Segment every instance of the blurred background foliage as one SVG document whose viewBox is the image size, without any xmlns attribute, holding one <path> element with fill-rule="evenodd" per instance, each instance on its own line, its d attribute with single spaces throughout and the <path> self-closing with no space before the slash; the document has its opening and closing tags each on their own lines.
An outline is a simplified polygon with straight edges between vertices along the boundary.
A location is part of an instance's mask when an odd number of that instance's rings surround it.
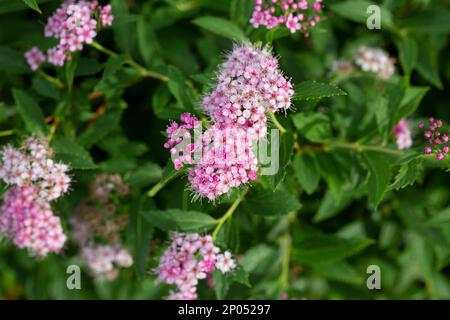
<svg viewBox="0 0 450 320">
<path fill-rule="evenodd" d="M 111 282 L 94 281 L 87 272 L 82 272 L 82 290 L 66 289 L 66 267 L 72 264 L 84 265 L 71 242 L 62 254 L 39 260 L 13 247 L 4 238 L 0 243 L 0 297 L 6 299 L 162 299 L 167 293 L 167 286 L 154 283 L 155 276 L 150 272 L 156 265 L 167 239 L 167 227 L 157 218 L 174 209 L 206 214 L 219 218 L 240 192 L 235 192 L 217 203 L 191 202 L 185 178 L 173 179 L 150 198 L 146 192 L 160 181 L 170 180 L 172 171 L 166 164 L 170 156 L 162 146 L 165 138 L 161 133 L 169 121 L 188 111 L 202 116 L 198 101 L 209 89 L 218 65 L 235 40 L 270 43 L 279 57 L 283 71 L 298 87 L 295 108 L 277 118 L 288 131 L 282 137 L 281 172 L 273 177 L 260 177 L 230 220 L 219 232 L 218 242 L 238 257 L 251 286 L 225 279 L 217 279 L 215 291 L 202 284 L 199 291 L 200 298 L 237 298 L 276 299 L 282 297 L 316 299 L 450 299 L 450 209 L 448 160 L 441 162 L 420 155 L 423 145 L 417 131 L 414 146 L 409 152 L 397 152 L 391 129 L 400 118 L 410 117 L 413 124 L 430 116 L 449 120 L 450 50 L 450 1 L 416 0 L 387 0 L 374 2 L 361 0 L 325 1 L 324 18 L 308 38 L 281 30 L 253 29 L 248 21 L 253 7 L 252 0 L 110 0 L 115 18 L 112 28 L 100 32 L 95 41 L 117 53 L 111 56 L 88 46 L 63 68 L 44 67 L 45 71 L 63 83 L 60 87 L 41 74 L 30 71 L 22 56 L 34 44 L 46 49 L 55 43 L 42 34 L 47 17 L 60 5 L 61 1 L 35 0 L 42 14 L 29 8 L 22 0 L 0 0 L 0 144 L 20 141 L 38 121 L 45 121 L 44 130 L 55 130 L 53 144 L 59 158 L 72 163 L 75 182 L 69 195 L 58 201 L 56 207 L 69 233 L 68 218 L 88 192 L 87 186 L 99 172 L 121 173 L 132 190 L 128 198 L 130 222 L 125 236 L 135 261 L 133 268 L 122 270 L 119 277 Z M 340 58 L 352 58 L 361 45 L 381 47 L 396 59 L 397 76 L 384 82 L 368 74 L 339 78 L 330 75 L 332 62 Z M 382 30 L 368 30 L 366 8 L 373 3 L 382 6 Z M 382 290 L 366 289 L 366 267 L 373 264 L 380 266 Z M 151 77 L 130 65 L 130 58 L 142 67 L 164 75 L 162 81 Z M 40 117 L 30 119 L 26 111 L 37 106 L 41 111 Z M 25 102 L 13 98 L 13 88 L 30 98 Z M 193 228 L 204 232 L 208 227 L 200 225 Z M 311 80 L 324 84 L 317 87 Z"/>
</svg>

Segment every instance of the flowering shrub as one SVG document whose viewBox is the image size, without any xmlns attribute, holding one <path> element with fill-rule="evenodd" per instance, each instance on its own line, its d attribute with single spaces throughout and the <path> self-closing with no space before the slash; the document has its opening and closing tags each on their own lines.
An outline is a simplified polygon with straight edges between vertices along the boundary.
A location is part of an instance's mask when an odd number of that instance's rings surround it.
<svg viewBox="0 0 450 320">
<path fill-rule="evenodd" d="M 0 7 L 0 298 L 13 299 L 371 299 L 450 299 L 449 264 L 449 114 L 448 110 L 450 7 L 445 1 L 283 0 L 183 0 L 161 1 L 14 0 Z M 70 289 L 70 270 L 80 270 L 81 290 Z M 367 279 L 377 267 L 381 270 L 381 291 Z"/>
</svg>

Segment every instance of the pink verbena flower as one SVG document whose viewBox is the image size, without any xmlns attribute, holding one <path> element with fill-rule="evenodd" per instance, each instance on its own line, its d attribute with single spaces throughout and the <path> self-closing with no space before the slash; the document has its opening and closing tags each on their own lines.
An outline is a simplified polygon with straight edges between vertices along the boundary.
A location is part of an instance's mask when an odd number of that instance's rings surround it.
<svg viewBox="0 0 450 320">
<path fill-rule="evenodd" d="M 46 58 L 42 51 L 38 48 L 37 47 L 33 47 L 25 53 L 25 57 L 32 71 L 36 71 L 42 63 L 44 63 Z"/>
<path fill-rule="evenodd" d="M 396 137 L 396 141 L 398 149 L 402 150 L 407 149 L 411 147 L 413 142 L 412 140 L 411 131 L 407 120 L 405 119 L 401 119 L 398 123 L 393 129 L 393 131 Z"/>
<path fill-rule="evenodd" d="M 224 125 L 242 128 L 254 134 L 256 138 L 264 137 L 267 132 L 267 118 L 266 113 L 270 111 L 287 110 L 291 105 L 291 99 L 294 93 L 291 82 L 284 76 L 278 67 L 278 61 L 271 53 L 267 47 L 260 48 L 247 43 L 235 46 L 225 62 L 220 66 L 215 89 L 203 99 L 202 106 L 214 122 Z"/>
<path fill-rule="evenodd" d="M 228 251 L 223 254 L 220 253 L 220 249 L 214 245 L 212 237 L 209 235 L 202 236 L 196 233 L 187 234 L 173 233 L 171 236 L 172 243 L 164 252 L 160 259 L 159 266 L 154 270 L 158 276 L 158 280 L 167 284 L 176 286 L 177 291 L 170 291 L 168 299 L 173 300 L 193 300 L 197 298 L 197 285 L 199 280 L 206 279 L 209 274 L 217 268 L 223 273 L 229 272 L 237 266 Z"/>
<path fill-rule="evenodd" d="M 83 45 L 92 43 L 99 30 L 104 27 L 111 26 L 113 19 L 111 5 L 103 6 L 99 5 L 97 0 L 88 1 L 86 0 L 66 0 L 48 19 L 44 31 L 45 37 L 53 37 L 59 39 L 59 43 L 55 47 L 49 48 L 47 52 L 48 62 L 57 66 L 63 66 L 65 62 L 71 60 L 72 53 L 83 49 Z M 30 65 L 34 71 L 36 64 Z"/>
<path fill-rule="evenodd" d="M 323 8 L 322 0 L 255 0 L 254 10 L 250 22 L 255 29 L 261 26 L 271 29 L 283 25 L 293 33 L 300 31 L 304 33 L 305 37 L 308 37 L 310 28 L 314 27 L 321 19 L 319 15 Z"/>
<path fill-rule="evenodd" d="M 66 238 L 61 225 L 60 218 L 54 215 L 48 202 L 36 196 L 37 192 L 36 188 L 32 186 L 15 186 L 5 193 L 2 206 L 0 208 L 0 230 L 4 236 L 10 238 L 17 247 L 29 249 L 30 253 L 35 255 L 44 256 L 51 252 L 58 252 L 63 248 Z"/>
<path fill-rule="evenodd" d="M 435 153 L 438 160 L 442 160 L 446 157 L 449 152 L 449 136 L 442 131 L 443 125 L 442 120 L 435 119 L 431 117 L 428 121 L 428 127 L 424 122 L 420 122 L 418 126 L 424 132 L 424 136 L 427 141 L 427 145 L 424 149 L 424 154 L 430 154 Z"/>
</svg>

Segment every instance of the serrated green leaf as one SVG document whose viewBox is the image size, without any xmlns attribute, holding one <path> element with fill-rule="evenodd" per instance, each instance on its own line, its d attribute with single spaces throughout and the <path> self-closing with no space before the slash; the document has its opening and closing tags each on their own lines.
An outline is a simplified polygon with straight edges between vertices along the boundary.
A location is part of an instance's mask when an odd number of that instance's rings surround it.
<svg viewBox="0 0 450 320">
<path fill-rule="evenodd" d="M 416 158 L 412 160 L 401 165 L 398 173 L 393 184 L 388 188 L 398 190 L 406 187 L 409 185 L 413 185 L 421 173 L 421 169 L 422 159 Z"/>
<path fill-rule="evenodd" d="M 320 113 L 309 113 L 311 114 L 297 113 L 292 118 L 295 127 L 299 130 L 300 134 L 305 136 L 309 140 L 313 142 L 322 142 L 328 140 L 332 135 L 330 121 L 329 117 L 327 115 Z"/>
<path fill-rule="evenodd" d="M 305 239 L 296 244 L 292 250 L 292 256 L 295 261 L 307 264 L 316 264 L 329 263 L 341 260 L 353 255 L 364 249 L 369 245 L 373 244 L 373 240 L 365 238 L 344 238 L 328 235 L 320 235 L 318 236 L 312 236 Z"/>
<path fill-rule="evenodd" d="M 368 188 L 368 193 L 369 203 L 376 208 L 381 201 L 386 191 L 389 184 L 390 174 L 390 162 L 386 159 L 385 155 L 379 153 L 373 152 L 363 152 L 363 158 L 369 171 Z"/>
<path fill-rule="evenodd" d="M 292 133 L 288 132 L 280 135 L 279 152 L 279 166 L 277 172 L 271 176 L 270 182 L 273 189 L 276 189 L 278 186 L 284 179 L 286 172 L 287 167 L 290 163 L 294 148 L 294 139 Z"/>
<path fill-rule="evenodd" d="M 315 82 L 317 81 L 305 81 L 295 86 L 295 95 L 293 98 L 294 102 L 296 100 L 300 101 L 304 100 L 308 101 L 309 100 L 318 100 L 335 96 L 340 96 L 348 94 L 334 84 Z"/>
<path fill-rule="evenodd" d="M 121 117 L 121 112 L 107 112 L 98 119 L 96 121 L 93 125 L 89 127 L 80 135 L 78 139 L 78 143 L 88 148 L 95 144 L 99 141 L 114 129 L 118 124 Z"/>
<path fill-rule="evenodd" d="M 393 121 L 397 122 L 401 119 L 407 117 L 416 111 L 422 100 L 429 90 L 429 87 L 420 87 L 408 86 L 405 90 L 405 92 L 400 104 L 399 108 L 398 108 Z"/>
<path fill-rule="evenodd" d="M 396 43 L 399 53 L 400 62 L 405 73 L 409 75 L 413 70 L 417 64 L 418 54 L 418 46 L 416 40 L 412 37 L 407 35 L 397 39 Z"/>
<path fill-rule="evenodd" d="M 27 129 L 30 133 L 34 133 L 43 136 L 47 132 L 47 128 L 44 116 L 42 111 L 38 104 L 34 100 L 34 99 L 25 92 L 19 89 L 13 89 L 13 96 L 18 108 L 20 114 L 25 123 Z"/>
<path fill-rule="evenodd" d="M 148 222 L 160 229 L 164 231 L 174 231 L 176 230 L 189 232 L 196 231 L 201 232 L 211 228 L 218 222 L 213 218 L 205 213 L 194 211 L 185 211 L 178 209 L 169 209 L 167 210 L 154 210 L 142 212 L 143 215 Z"/>
<path fill-rule="evenodd" d="M 243 41 L 247 39 L 244 33 L 237 25 L 230 21 L 222 18 L 210 16 L 204 16 L 194 19 L 192 22 L 198 26 L 214 33 L 225 37 L 232 40 Z"/>
<path fill-rule="evenodd" d="M 339 281 L 345 283 L 356 285 L 363 285 L 364 279 L 361 274 L 357 272 L 353 266 L 348 263 L 344 261 L 336 261 L 330 263 L 320 264 L 316 264 L 312 265 L 312 269 L 319 274 L 327 279 Z"/>
<path fill-rule="evenodd" d="M 284 215 L 289 213 L 298 211 L 301 207 L 301 205 L 297 198 L 292 194 L 286 191 L 278 190 L 273 191 L 269 189 L 257 189 L 248 195 L 247 196 L 244 205 L 250 212 L 256 215 L 270 216 L 273 215 Z"/>
<path fill-rule="evenodd" d="M 296 154 L 293 159 L 292 166 L 296 174 L 298 180 L 300 184 L 305 190 L 308 195 L 312 194 L 317 188 L 319 184 L 320 177 L 314 155 L 302 153 L 303 154 Z"/>
<path fill-rule="evenodd" d="M 81 169 L 79 170 L 95 169 L 96 166 L 90 154 L 83 147 L 76 143 L 66 138 L 57 138 L 53 140 L 52 145 L 55 152 L 55 158 L 60 161 L 69 165 L 71 169 Z"/>
</svg>

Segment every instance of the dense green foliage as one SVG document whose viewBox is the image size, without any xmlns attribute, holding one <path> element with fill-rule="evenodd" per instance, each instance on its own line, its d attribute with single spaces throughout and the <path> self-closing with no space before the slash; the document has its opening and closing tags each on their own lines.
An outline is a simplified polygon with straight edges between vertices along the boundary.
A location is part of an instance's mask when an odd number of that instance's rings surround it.
<svg viewBox="0 0 450 320">
<path fill-rule="evenodd" d="M 278 299 L 286 292 L 289 298 L 326 299 L 450 299 L 450 216 L 449 157 L 439 162 L 434 155 L 423 156 L 424 141 L 417 127 L 418 122 L 432 116 L 447 121 L 449 117 L 450 57 L 450 3 L 446 1 L 418 0 L 391 0 L 377 1 L 382 7 L 382 30 L 368 30 L 366 9 L 372 2 L 363 0 L 326 0 L 323 19 L 306 39 L 301 33 L 290 34 L 286 29 L 254 29 L 249 22 L 254 2 L 249 0 L 110 0 L 115 18 L 112 28 L 101 31 L 95 40 L 100 45 L 87 46 L 62 68 L 45 65 L 43 71 L 31 72 L 22 55 L 35 44 L 45 49 L 55 44 L 43 35 L 43 25 L 61 1 L 41 0 L 0 0 L 0 144 L 17 143 L 32 133 L 51 136 L 57 158 L 71 164 L 74 183 L 69 194 L 58 200 L 55 211 L 61 216 L 70 239 L 69 217 L 89 192 L 88 185 L 99 172 L 120 173 L 131 189 L 123 204 L 124 212 L 130 218 L 123 240 L 133 253 L 134 267 L 122 271 L 113 282 L 95 281 L 83 270 L 81 290 L 68 290 L 66 268 L 72 264 L 84 265 L 72 240 L 62 254 L 39 259 L 15 247 L 4 238 L 0 243 L 0 298 L 64 299 L 160 299 L 166 296 L 169 286 L 155 283 L 155 275 L 150 272 L 157 264 L 171 230 L 211 232 L 221 223 L 216 242 L 239 258 L 239 268 L 228 276 L 215 275 L 216 286 L 213 290 L 203 283 L 199 287 L 199 298 L 243 298 Z M 277 120 L 286 131 L 281 134 L 280 153 L 280 170 L 275 176 L 261 176 L 246 189 L 235 190 L 217 202 L 192 201 L 186 178 L 175 173 L 168 161 L 170 157 L 164 147 L 164 131 L 170 119 L 177 119 L 182 112 L 190 112 L 202 117 L 199 102 L 203 94 L 209 91 L 218 65 L 236 40 L 269 43 L 279 58 L 282 69 L 296 87 L 295 106 L 285 114 L 277 114 Z M 396 61 L 396 75 L 383 82 L 370 73 L 356 72 L 350 76 L 329 73 L 334 60 L 353 57 L 362 45 L 384 48 Z M 397 149 L 392 129 L 399 120 L 408 117 L 413 128 L 414 146 L 405 152 Z M 367 266 L 380 265 L 382 290 L 367 290 Z M 220 220 L 237 198 L 241 201 L 229 220 Z"/>
</svg>

